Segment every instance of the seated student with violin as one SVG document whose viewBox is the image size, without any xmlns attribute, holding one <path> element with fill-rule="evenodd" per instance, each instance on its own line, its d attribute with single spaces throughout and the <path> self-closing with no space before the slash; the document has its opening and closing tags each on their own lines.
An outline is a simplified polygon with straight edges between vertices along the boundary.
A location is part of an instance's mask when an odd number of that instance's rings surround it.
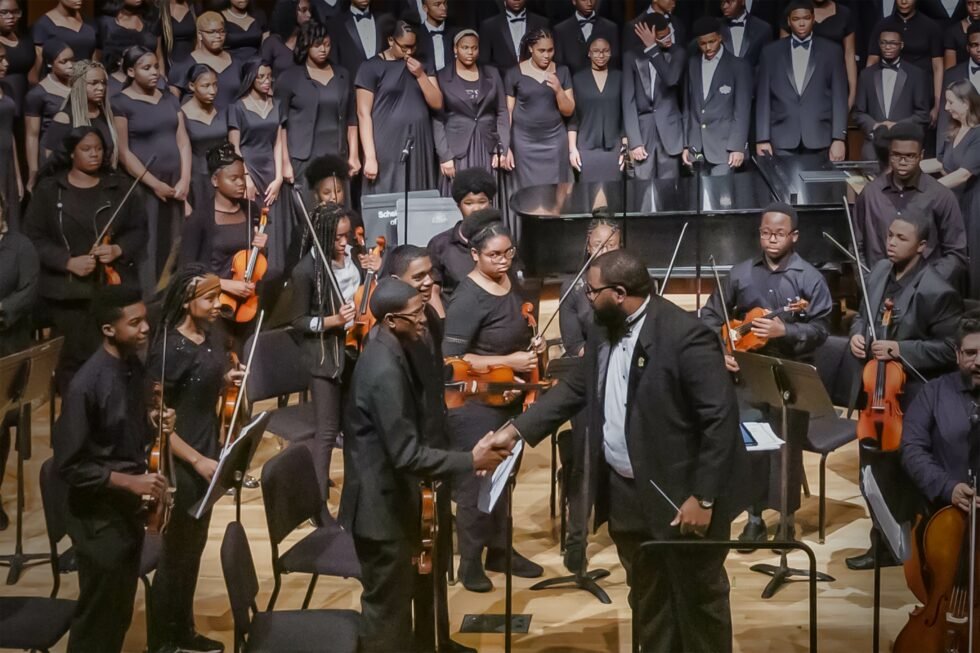
<svg viewBox="0 0 980 653">
<path fill-rule="evenodd" d="M 178 491 L 175 495 L 174 511 L 163 537 L 160 557 L 153 583 L 149 653 L 180 651 L 204 652 L 223 651 L 223 645 L 200 634 L 195 630 L 193 604 L 203 551 L 207 542 L 211 512 L 196 520 L 189 511 L 205 494 L 218 465 L 220 426 L 216 405 L 226 387 L 241 382 L 244 373 L 231 363 L 221 338 L 211 329 L 220 316 L 220 279 L 202 264 L 187 264 L 171 280 L 163 302 L 161 321 L 154 336 L 147 367 L 150 375 L 157 383 L 163 378 L 164 404 L 176 411 L 175 433 L 171 437 Z"/>
<path fill-rule="evenodd" d="M 898 398 L 898 409 L 905 411 L 923 386 L 919 378 L 933 379 L 955 369 L 956 352 L 951 342 L 963 311 L 962 298 L 923 256 L 933 226 L 930 219 L 916 212 L 909 211 L 891 222 L 886 243 L 887 259 L 877 262 L 866 277 L 867 303 L 873 312 L 874 328 L 869 327 L 868 311 L 864 302 L 850 329 L 850 350 L 852 355 L 847 362 L 858 376 L 867 361 L 879 364 L 895 362 L 900 364 L 902 391 Z M 845 559 L 847 566 L 853 570 L 873 569 L 874 559 L 870 549 L 863 554 Z M 865 387 L 865 395 L 877 395 L 878 389 Z M 895 564 L 885 551 L 883 566 Z M 886 450 L 895 446 L 882 441 L 881 448 Z M 862 437 L 860 422 L 858 436 Z M 871 376 L 873 387 L 876 378 Z"/>
<path fill-rule="evenodd" d="M 443 342 L 443 354 L 448 357 L 459 357 L 478 370 L 499 366 L 509 368 L 517 377 L 537 373 L 539 355 L 544 349 L 544 341 L 534 333 L 525 314 L 523 302 L 508 273 L 516 252 L 510 232 L 499 222 L 494 222 L 467 238 L 471 251 L 472 271 L 460 281 L 447 312 Z M 470 474 L 458 477 L 454 485 L 457 534 L 461 559 L 459 575 L 465 588 L 477 592 L 488 592 L 494 587 L 484 571 L 483 551 L 487 549 L 486 570 L 504 572 L 507 550 L 505 502 L 499 502 L 491 514 L 482 513 L 477 506 L 480 480 Z M 450 430 L 455 450 L 468 450 L 488 431 L 496 430 L 521 411 L 521 402 L 516 399 L 504 405 L 494 405 L 475 398 L 449 411 Z M 514 552 L 512 569 L 515 576 L 534 578 L 543 574 L 543 567 Z"/>
<path fill-rule="evenodd" d="M 482 168 L 469 168 L 457 172 L 452 184 L 452 196 L 460 211 L 463 220 L 433 237 L 427 246 L 433 265 L 434 279 L 436 286 L 434 293 L 434 302 L 440 313 L 444 315 L 456 288 L 472 269 L 472 260 L 468 241 L 462 233 L 462 228 L 467 219 L 477 211 L 489 208 L 498 190 L 493 175 Z"/>
<path fill-rule="evenodd" d="M 353 375 L 349 408 L 344 420 L 345 442 L 345 477 L 338 522 L 352 534 L 362 570 L 361 618 L 359 650 L 365 653 L 432 651 L 432 584 L 420 582 L 419 556 L 422 552 L 420 481 L 492 471 L 507 455 L 507 449 L 492 449 L 489 436 L 481 439 L 465 452 L 439 448 L 425 437 L 432 421 L 441 419 L 441 410 L 434 415 L 427 395 L 417 391 L 430 370 L 414 366 L 420 361 L 408 351 L 426 335 L 425 300 L 416 288 L 395 278 L 384 278 L 371 297 L 371 310 L 378 319 L 378 327 L 364 348 Z M 440 642 L 439 650 L 471 651 L 446 639 Z"/>
<path fill-rule="evenodd" d="M 67 651 L 74 653 L 119 653 L 131 620 L 140 567 L 141 551 L 146 527 L 143 507 L 164 501 L 169 482 L 163 474 L 148 472 L 147 451 L 158 430 L 153 421 L 160 418 L 159 411 L 150 412 L 146 371 L 139 357 L 146 348 L 150 329 L 138 289 L 127 286 L 107 286 L 96 290 L 92 301 L 94 316 L 102 334 L 102 344 L 76 374 L 64 396 L 53 439 L 55 464 L 68 487 L 67 528 L 77 556 L 79 595 L 71 626 Z M 171 409 L 164 415 L 164 437 L 172 431 L 174 416 Z"/>
<path fill-rule="evenodd" d="M 759 231 L 761 255 L 734 265 L 721 288 L 712 294 L 701 313 L 702 322 L 721 332 L 727 347 L 725 358 L 726 368 L 733 373 L 738 372 L 738 365 L 731 352 L 752 350 L 760 354 L 798 361 L 807 361 L 828 336 L 827 318 L 833 308 L 831 295 L 823 275 L 794 251 L 799 238 L 797 211 L 790 205 L 775 202 L 763 211 Z M 738 539 L 748 543 L 767 540 L 767 528 L 762 516 L 763 505 L 757 504 L 748 509 L 749 520 Z M 778 452 L 769 457 L 769 493 L 771 505 L 779 505 L 781 476 Z M 798 492 L 791 492 L 790 519 L 798 506 Z M 729 330 L 738 330 L 742 338 L 730 343 Z M 742 327 L 733 326 L 736 320 L 742 323 Z M 739 551 L 748 553 L 754 549 L 746 548 Z M 801 465 L 801 459 L 794 462 L 794 467 Z M 733 322 L 726 328 L 726 318 Z"/>
</svg>

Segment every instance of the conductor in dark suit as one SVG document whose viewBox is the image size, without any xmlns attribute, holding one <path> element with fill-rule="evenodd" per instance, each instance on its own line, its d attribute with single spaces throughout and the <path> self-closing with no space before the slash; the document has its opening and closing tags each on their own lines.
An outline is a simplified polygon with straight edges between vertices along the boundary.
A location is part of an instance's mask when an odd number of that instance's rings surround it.
<svg viewBox="0 0 980 653">
<path fill-rule="evenodd" d="M 747 61 L 752 66 L 753 70 L 758 66 L 763 48 L 773 41 L 773 26 L 757 16 L 749 13 L 746 7 L 745 0 L 721 0 L 721 10 L 723 17 L 723 23 L 721 27 L 721 36 L 727 52 Z"/>
<path fill-rule="evenodd" d="M 359 68 L 362 63 L 387 48 L 386 35 L 382 34 L 384 15 L 373 13 L 370 0 L 350 0 L 350 7 L 330 20 L 328 25 L 331 37 L 331 59 L 350 73 L 350 78 L 355 80 Z"/>
<path fill-rule="evenodd" d="M 743 506 L 736 490 L 746 474 L 747 454 L 740 434 L 735 389 L 728 375 L 703 373 L 724 364 L 718 335 L 690 314 L 650 292 L 651 282 L 644 262 L 622 249 L 599 256 L 587 272 L 585 291 L 599 324 L 588 333 L 582 364 L 572 376 L 547 393 L 524 414 L 496 433 L 497 443 L 520 436 L 533 446 L 547 437 L 559 425 L 582 410 L 588 426 L 581 454 L 589 506 L 594 506 L 595 526 L 606 522 L 627 575 L 638 643 L 644 652 L 692 651 L 722 653 L 732 649 L 728 581 L 724 568 L 727 550 L 666 549 L 639 578 L 632 562 L 642 542 L 697 537 L 728 540 L 732 518 Z M 654 482 L 681 509 L 677 510 L 654 488 Z"/>
<path fill-rule="evenodd" d="M 862 149 L 862 159 L 872 160 L 876 158 L 874 135 L 884 133 L 877 127 L 882 126 L 889 128 L 900 122 L 918 123 L 924 129 L 929 126 L 932 101 L 928 80 L 919 68 L 904 63 L 901 56 L 903 45 L 903 28 L 897 19 L 892 18 L 887 20 L 879 33 L 879 46 L 882 58 L 879 62 L 862 70 L 859 75 L 854 112 L 854 120 L 864 133 L 865 140 Z"/>
<path fill-rule="evenodd" d="M 540 29 L 549 29 L 548 21 L 543 17 L 526 10 L 527 0 L 504 0 L 504 12 L 485 21 L 479 26 L 480 48 L 479 60 L 481 64 L 491 64 L 497 67 L 501 74 L 518 64 L 520 44 L 525 34 Z"/>
<path fill-rule="evenodd" d="M 842 48 L 837 44 L 813 35 L 814 11 L 812 3 L 807 0 L 793 0 L 788 6 L 788 19 L 791 35 L 765 47 L 757 74 L 756 107 L 756 154 L 787 154 L 829 151 L 831 161 L 844 160 L 848 117 L 848 88 Z"/>
<path fill-rule="evenodd" d="M 742 166 L 748 151 L 748 139 L 753 89 L 750 63 L 731 55 L 722 44 L 721 21 L 712 17 L 703 17 L 694 22 L 693 31 L 700 54 L 691 56 L 688 61 L 685 147 L 681 157 L 686 165 L 691 165 L 698 155 L 703 155 L 712 175 L 722 175 Z"/>
<path fill-rule="evenodd" d="M 636 177 L 640 179 L 673 178 L 679 175 L 679 156 L 684 146 L 683 115 L 680 108 L 681 80 L 686 62 L 686 52 L 671 39 L 670 25 L 660 13 L 647 15 L 639 24 L 637 30 L 642 36 L 644 49 L 638 52 L 630 51 L 625 54 L 623 76 L 623 116 L 630 154 L 635 164 Z"/>
<path fill-rule="evenodd" d="M 494 469 L 508 452 L 490 447 L 488 437 L 477 443 L 472 452 L 454 452 L 426 446 L 424 436 L 428 410 L 422 380 L 425 370 L 415 369 L 406 349 L 424 337 L 427 323 L 423 296 L 412 286 L 395 278 L 382 279 L 371 297 L 370 308 L 378 320 L 378 328 L 362 352 L 352 380 L 350 401 L 345 416 L 345 478 L 338 522 L 352 534 L 362 571 L 360 652 L 418 651 L 415 632 L 431 628 L 432 619 L 420 615 L 431 615 L 431 586 L 427 596 L 419 591 L 420 581 L 412 561 L 420 546 L 420 481 Z M 413 601 L 415 601 L 416 623 L 413 629 Z"/>
<path fill-rule="evenodd" d="M 597 0 L 571 0 L 576 12 L 570 17 L 558 23 L 553 30 L 557 63 L 567 66 L 573 74 L 581 70 L 589 68 L 588 46 L 595 39 L 602 38 L 608 42 L 612 51 L 611 67 L 618 67 L 620 57 L 618 28 L 614 22 L 595 13 Z"/>
</svg>

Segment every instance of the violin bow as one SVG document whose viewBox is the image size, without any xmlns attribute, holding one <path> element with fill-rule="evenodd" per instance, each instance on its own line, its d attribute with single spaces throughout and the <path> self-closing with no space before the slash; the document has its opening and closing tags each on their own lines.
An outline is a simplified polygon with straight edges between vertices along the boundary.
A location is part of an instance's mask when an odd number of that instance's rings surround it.
<svg viewBox="0 0 980 653">
<path fill-rule="evenodd" d="M 854 259 L 857 265 L 858 276 L 867 315 L 867 322 L 872 341 L 878 340 L 876 329 L 874 324 L 875 316 L 872 312 L 865 278 L 859 250 L 857 245 L 856 232 L 854 224 L 846 197 L 841 197 L 845 211 L 851 239 L 854 247 Z"/>
<path fill-rule="evenodd" d="M 663 296 L 668 282 L 671 276 L 679 251 L 681 245 L 688 227 L 689 223 L 685 221 L 677 241 L 663 281 L 658 292 L 659 297 Z"/>
<path fill-rule="evenodd" d="M 728 343 L 727 347 L 729 355 L 734 353 L 735 343 L 733 336 L 733 331 L 727 308 L 727 303 L 724 292 L 713 255 L 709 255 L 709 261 L 716 284 L 718 295 L 722 306 L 723 316 L 725 323 L 724 327 L 728 335 Z"/>
<path fill-rule="evenodd" d="M 264 319 L 264 309 L 260 311 L 247 361 L 246 366 L 230 421 L 226 432 L 225 443 L 221 453 L 222 458 L 227 452 L 233 443 L 232 435 L 234 431 L 246 394 L 247 381 L 252 367 L 252 363 L 261 331 L 262 326 Z"/>
<path fill-rule="evenodd" d="M 333 272 L 332 266 L 319 240 L 301 194 L 299 190 L 294 188 L 293 192 L 310 233 L 316 250 L 326 271 L 332 289 L 342 306 L 345 302 L 344 297 L 337 280 Z"/>
<path fill-rule="evenodd" d="M 99 245 L 118 216 L 121 210 L 140 182 L 148 172 L 148 166 L 158 157 L 154 153 L 144 166 L 144 171 L 137 177 L 133 181 L 106 224 L 98 235 L 91 249 Z"/>
<path fill-rule="evenodd" d="M 826 232 L 822 232 L 823 237 L 828 240 L 831 244 L 844 254 L 853 262 L 857 263 L 857 260 L 854 254 L 847 248 L 833 237 L 833 236 Z M 866 266 L 862 264 L 861 268 L 867 275 L 871 272 Z"/>
</svg>

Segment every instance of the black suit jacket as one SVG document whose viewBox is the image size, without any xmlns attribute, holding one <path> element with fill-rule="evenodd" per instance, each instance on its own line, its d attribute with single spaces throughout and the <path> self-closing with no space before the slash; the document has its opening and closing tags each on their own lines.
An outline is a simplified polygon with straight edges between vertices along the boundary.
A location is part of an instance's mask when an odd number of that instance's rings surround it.
<svg viewBox="0 0 980 653">
<path fill-rule="evenodd" d="M 644 49 L 644 45 L 635 34 L 635 27 L 646 15 L 646 10 L 638 16 L 626 24 L 623 30 L 622 43 L 622 50 L 624 54 L 630 51 L 640 52 Z M 675 47 L 686 48 L 688 44 L 685 27 L 677 17 L 671 16 L 668 20 L 674 31 L 674 37 L 673 44 Z"/>
<path fill-rule="evenodd" d="M 916 122 L 926 129 L 930 121 L 929 113 L 932 105 L 932 91 L 924 74 L 915 65 L 899 64 L 889 112 L 887 118 L 884 103 L 883 70 L 880 63 L 872 67 L 862 69 L 859 76 L 853 115 L 855 123 L 860 127 L 868 144 L 872 142 L 872 135 L 875 125 L 886 120 L 893 122 Z"/>
<path fill-rule="evenodd" d="M 276 80 L 275 95 L 280 101 L 282 109 L 286 113 L 287 129 L 287 141 L 290 158 L 308 160 L 313 154 L 314 134 L 318 109 L 318 87 L 321 85 L 310 78 L 307 66 L 292 66 Z M 341 94 L 337 109 L 336 121 L 340 126 L 356 126 L 356 109 L 353 77 L 340 65 L 333 66 L 334 78 L 329 84 L 337 84 Z M 339 127 L 340 141 L 337 145 L 337 151 L 346 156 L 348 147 L 345 127 Z"/>
<path fill-rule="evenodd" d="M 434 40 L 424 23 L 417 31 L 417 43 L 416 58 L 427 66 L 427 69 L 435 70 L 435 65 Z M 445 66 L 449 67 L 455 59 L 453 44 L 453 40 L 457 30 L 451 27 L 444 21 L 442 44 L 444 56 Z"/>
<path fill-rule="evenodd" d="M 731 30 L 726 20 L 721 29 L 721 34 L 726 51 L 735 55 L 749 62 L 754 70 L 759 64 L 762 52 L 765 46 L 772 42 L 774 30 L 772 26 L 756 16 L 748 15 L 739 52 L 735 53 Z"/>
<path fill-rule="evenodd" d="M 560 64 L 567 66 L 573 73 L 591 66 L 587 55 L 589 45 L 584 38 L 576 14 L 555 25 L 553 30 L 556 52 L 556 61 Z M 596 21 L 593 26 L 589 42 L 601 37 L 609 42 L 612 50 L 612 58 L 610 62 L 610 67 L 618 67 L 619 57 L 619 40 L 618 29 L 615 23 L 608 19 L 596 16 Z"/>
<path fill-rule="evenodd" d="M 813 149 L 828 148 L 833 140 L 846 140 L 848 113 L 848 89 L 842 49 L 838 44 L 813 35 L 802 95 L 798 92 L 794 79 L 790 38 L 781 39 L 765 47 L 757 74 L 756 105 L 756 142 L 770 142 L 774 149 L 794 149 L 801 145 Z"/>
<path fill-rule="evenodd" d="M 323 25 L 329 25 L 330 21 L 339 15 L 346 12 L 349 6 L 349 0 L 337 0 L 336 4 L 331 6 L 324 0 L 310 0 L 310 6 L 311 12 L 314 18 Z"/>
<path fill-rule="evenodd" d="M 479 63 L 484 64 L 493 64 L 502 74 L 519 63 L 516 51 L 517 44 L 513 43 L 506 14 L 502 13 L 483 22 L 479 27 L 480 45 Z M 541 16 L 527 11 L 526 16 L 526 33 L 536 29 L 545 29 L 549 27 L 547 20 Z"/>
<path fill-rule="evenodd" d="M 686 61 L 685 51 L 676 44 L 665 52 L 658 45 L 648 52 L 627 52 L 624 56 L 623 87 L 623 107 L 624 123 L 629 148 L 634 148 L 645 143 L 641 127 L 642 117 L 652 116 L 659 138 L 670 155 L 678 155 L 684 147 L 683 116 L 680 107 L 680 98 L 682 91 L 681 81 Z M 652 95 L 650 88 L 651 81 L 649 67 L 651 61 L 657 73 Z"/>
<path fill-rule="evenodd" d="M 479 133 L 491 146 L 487 150 L 492 152 L 498 138 L 504 153 L 510 148 L 510 126 L 505 93 L 499 73 L 493 66 L 483 65 L 480 70 L 479 103 L 475 104 L 469 100 L 462 82 L 456 73 L 456 65 L 450 64 L 437 74 L 437 80 L 444 97 L 444 107 L 433 120 L 433 133 L 436 150 L 441 163 L 465 156 L 475 131 Z"/>
<path fill-rule="evenodd" d="M 702 87 L 702 58 L 700 54 L 690 57 L 688 64 L 686 111 L 685 115 L 686 145 L 703 153 L 709 163 L 716 164 L 727 163 L 729 152 L 747 152 L 753 90 L 753 83 L 750 65 L 747 61 L 733 56 L 725 50 L 712 78 L 708 96 L 704 98 Z"/>
<path fill-rule="evenodd" d="M 381 26 L 384 21 L 384 15 L 375 13 L 374 15 L 376 38 L 376 47 L 375 52 L 365 53 L 355 25 L 355 20 L 350 11 L 346 11 L 329 22 L 328 27 L 332 42 L 330 58 L 332 62 L 344 68 L 349 72 L 351 80 L 355 80 L 360 64 L 387 48 L 387 44 L 382 34 Z"/>
<path fill-rule="evenodd" d="M 358 360 L 351 385 L 351 394 L 344 416 L 344 447 L 345 481 L 341 498 L 339 523 L 356 536 L 383 541 L 418 538 L 420 512 L 419 479 L 445 477 L 473 472 L 472 453 L 430 448 L 423 443 L 427 411 L 424 392 L 417 372 L 413 372 L 404 348 L 390 332 L 381 328 L 369 341 Z"/>
<path fill-rule="evenodd" d="M 645 519 L 651 533 L 658 538 L 677 536 L 677 529 L 668 526 L 676 513 L 649 483 L 653 479 L 678 505 L 692 495 L 714 498 L 716 502 L 708 536 L 715 539 L 729 539 L 731 519 L 745 507 L 740 490 L 745 484 L 747 454 L 740 434 L 737 401 L 730 376 L 722 372 L 705 374 L 705 370 L 723 370 L 723 356 L 717 334 L 674 304 L 652 295 L 630 367 L 627 397 L 627 446 Z M 604 391 L 610 344 L 604 331 L 593 326 L 588 335 L 583 360 L 576 372 L 542 397 L 514 422 L 522 435 L 532 445 L 539 443 L 564 421 L 584 410 L 586 435 L 581 459 L 590 504 L 594 502 L 596 528 L 608 518 L 607 466 L 603 457 Z"/>
</svg>

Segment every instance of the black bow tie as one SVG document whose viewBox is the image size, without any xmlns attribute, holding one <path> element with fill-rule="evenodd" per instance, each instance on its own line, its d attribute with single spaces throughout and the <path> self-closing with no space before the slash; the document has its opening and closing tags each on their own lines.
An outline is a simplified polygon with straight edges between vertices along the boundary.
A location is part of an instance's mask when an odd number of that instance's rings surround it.
<svg viewBox="0 0 980 653">
<path fill-rule="evenodd" d="M 882 70 L 892 70 L 896 71 L 899 69 L 900 61 L 896 60 L 890 63 L 884 60 L 880 61 Z"/>
<path fill-rule="evenodd" d="M 792 45 L 793 49 L 801 47 L 807 50 L 810 50 L 811 40 L 800 41 L 794 38 L 792 41 Z"/>
<path fill-rule="evenodd" d="M 445 27 L 443 26 L 444 27 L 434 28 L 430 28 L 432 27 L 427 28 L 430 35 L 438 35 L 442 36 L 443 35 L 445 31 Z"/>
<path fill-rule="evenodd" d="M 523 13 L 517 16 L 513 16 L 508 14 L 508 19 L 510 23 L 526 22 L 526 13 Z"/>
<path fill-rule="evenodd" d="M 364 13 L 353 13 L 353 18 L 354 16 L 355 21 L 359 22 L 359 21 L 372 18 L 372 15 L 369 11 Z"/>
<path fill-rule="evenodd" d="M 740 27 L 744 28 L 746 24 L 746 20 L 742 19 L 744 20 L 733 20 L 729 21 L 729 27 L 733 28 L 736 27 Z"/>
<path fill-rule="evenodd" d="M 976 74 L 980 72 L 980 66 L 974 65 L 970 65 L 969 68 L 969 73 L 971 77 Z"/>
<path fill-rule="evenodd" d="M 594 14 L 586 18 L 580 17 L 582 16 L 577 16 L 578 25 L 582 26 L 588 24 L 594 25 L 596 22 L 596 18 Z"/>
</svg>

